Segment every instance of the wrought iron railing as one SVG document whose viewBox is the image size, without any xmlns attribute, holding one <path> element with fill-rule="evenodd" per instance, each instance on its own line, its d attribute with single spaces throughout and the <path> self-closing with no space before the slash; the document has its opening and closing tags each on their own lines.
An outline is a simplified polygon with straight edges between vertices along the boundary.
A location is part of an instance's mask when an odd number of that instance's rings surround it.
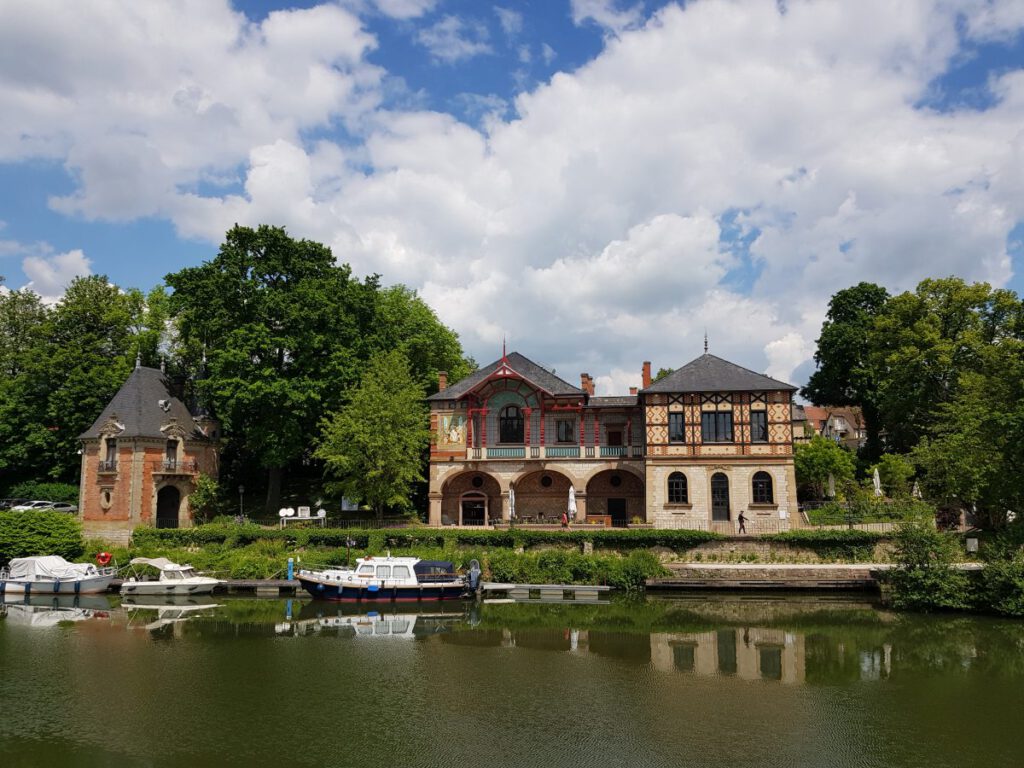
<svg viewBox="0 0 1024 768">
<path fill-rule="evenodd" d="M 117 472 L 117 459 L 107 459 L 99 461 L 98 468 L 98 472 Z"/>
<path fill-rule="evenodd" d="M 160 465 L 161 472 L 190 474 L 197 472 L 197 465 L 195 460 L 191 459 L 181 460 L 165 458 Z"/>
</svg>

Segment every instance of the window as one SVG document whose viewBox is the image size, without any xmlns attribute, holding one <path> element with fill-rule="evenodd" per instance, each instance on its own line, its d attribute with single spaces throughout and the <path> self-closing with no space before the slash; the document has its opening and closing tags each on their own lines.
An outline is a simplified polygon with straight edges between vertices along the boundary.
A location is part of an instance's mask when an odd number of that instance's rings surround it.
<svg viewBox="0 0 1024 768">
<path fill-rule="evenodd" d="M 393 571 L 393 578 L 398 579 L 408 579 L 410 576 L 410 574 L 408 566 L 394 566 Z"/>
<path fill-rule="evenodd" d="M 109 463 L 116 460 L 116 438 L 106 438 L 105 442 L 106 446 L 106 458 Z"/>
<path fill-rule="evenodd" d="M 524 443 L 524 422 L 521 410 L 518 406 L 510 405 L 502 409 L 499 416 L 499 430 L 500 442 L 505 443 Z"/>
<path fill-rule="evenodd" d="M 680 412 L 675 413 L 669 413 L 668 419 L 669 433 L 669 441 L 677 443 L 685 442 L 684 414 Z"/>
<path fill-rule="evenodd" d="M 733 442 L 733 415 L 731 411 L 721 412 L 702 412 L 702 439 L 703 443 L 724 442 Z"/>
<path fill-rule="evenodd" d="M 571 419 L 560 419 L 556 421 L 556 428 L 557 442 L 562 443 L 574 443 L 576 438 L 575 420 Z"/>
<path fill-rule="evenodd" d="M 671 504 L 683 504 L 688 503 L 688 496 L 687 481 L 685 475 L 680 472 L 673 472 L 668 479 L 668 502 Z"/>
<path fill-rule="evenodd" d="M 374 572 L 374 567 L 371 565 L 361 565 L 358 570 L 358 575 L 363 576 L 372 576 Z"/>
<path fill-rule="evenodd" d="M 391 566 L 380 565 L 376 567 L 376 577 L 380 579 L 386 579 L 391 577 Z"/>
<path fill-rule="evenodd" d="M 758 504 L 773 504 L 773 487 L 771 475 L 764 471 L 760 471 L 754 474 L 752 481 L 753 499 L 753 503 Z"/>
<path fill-rule="evenodd" d="M 751 411 L 751 442 L 768 442 L 767 411 Z"/>
<path fill-rule="evenodd" d="M 623 444 L 622 435 L 622 431 L 619 429 L 612 430 L 610 429 L 606 431 L 606 443 L 608 446 L 621 447 Z"/>
</svg>

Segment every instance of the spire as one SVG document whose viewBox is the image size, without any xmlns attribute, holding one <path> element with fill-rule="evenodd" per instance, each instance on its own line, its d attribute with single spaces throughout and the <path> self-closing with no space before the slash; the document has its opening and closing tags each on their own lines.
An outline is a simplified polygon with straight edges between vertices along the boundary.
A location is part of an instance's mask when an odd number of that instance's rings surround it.
<svg viewBox="0 0 1024 768">
<path fill-rule="evenodd" d="M 507 361 L 506 341 L 506 337 L 503 333 L 503 342 L 502 359 L 503 361 Z"/>
<path fill-rule="evenodd" d="M 708 336 L 706 327 L 705 326 L 704 339 L 704 354 L 708 354 Z"/>
</svg>

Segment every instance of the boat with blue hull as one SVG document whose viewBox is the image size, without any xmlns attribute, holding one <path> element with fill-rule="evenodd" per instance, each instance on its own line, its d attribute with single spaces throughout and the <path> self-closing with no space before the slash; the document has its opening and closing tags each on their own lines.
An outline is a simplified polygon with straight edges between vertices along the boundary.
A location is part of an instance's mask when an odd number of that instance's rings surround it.
<svg viewBox="0 0 1024 768">
<path fill-rule="evenodd" d="M 479 583 L 479 566 L 474 566 L 468 576 L 459 575 L 450 561 L 426 561 L 413 557 L 388 557 L 369 557 L 357 559 L 355 569 L 300 570 L 296 577 L 309 594 L 318 599 L 334 601 L 369 602 L 429 601 L 471 598 Z"/>
</svg>

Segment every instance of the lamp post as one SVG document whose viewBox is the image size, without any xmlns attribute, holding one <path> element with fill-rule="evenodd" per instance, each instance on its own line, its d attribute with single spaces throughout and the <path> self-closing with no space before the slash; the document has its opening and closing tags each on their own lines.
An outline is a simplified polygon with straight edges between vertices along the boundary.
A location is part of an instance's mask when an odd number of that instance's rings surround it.
<svg viewBox="0 0 1024 768">
<path fill-rule="evenodd" d="M 238 489 L 239 493 L 239 515 L 241 519 L 244 519 L 244 494 L 245 486 L 240 484 Z"/>
</svg>

